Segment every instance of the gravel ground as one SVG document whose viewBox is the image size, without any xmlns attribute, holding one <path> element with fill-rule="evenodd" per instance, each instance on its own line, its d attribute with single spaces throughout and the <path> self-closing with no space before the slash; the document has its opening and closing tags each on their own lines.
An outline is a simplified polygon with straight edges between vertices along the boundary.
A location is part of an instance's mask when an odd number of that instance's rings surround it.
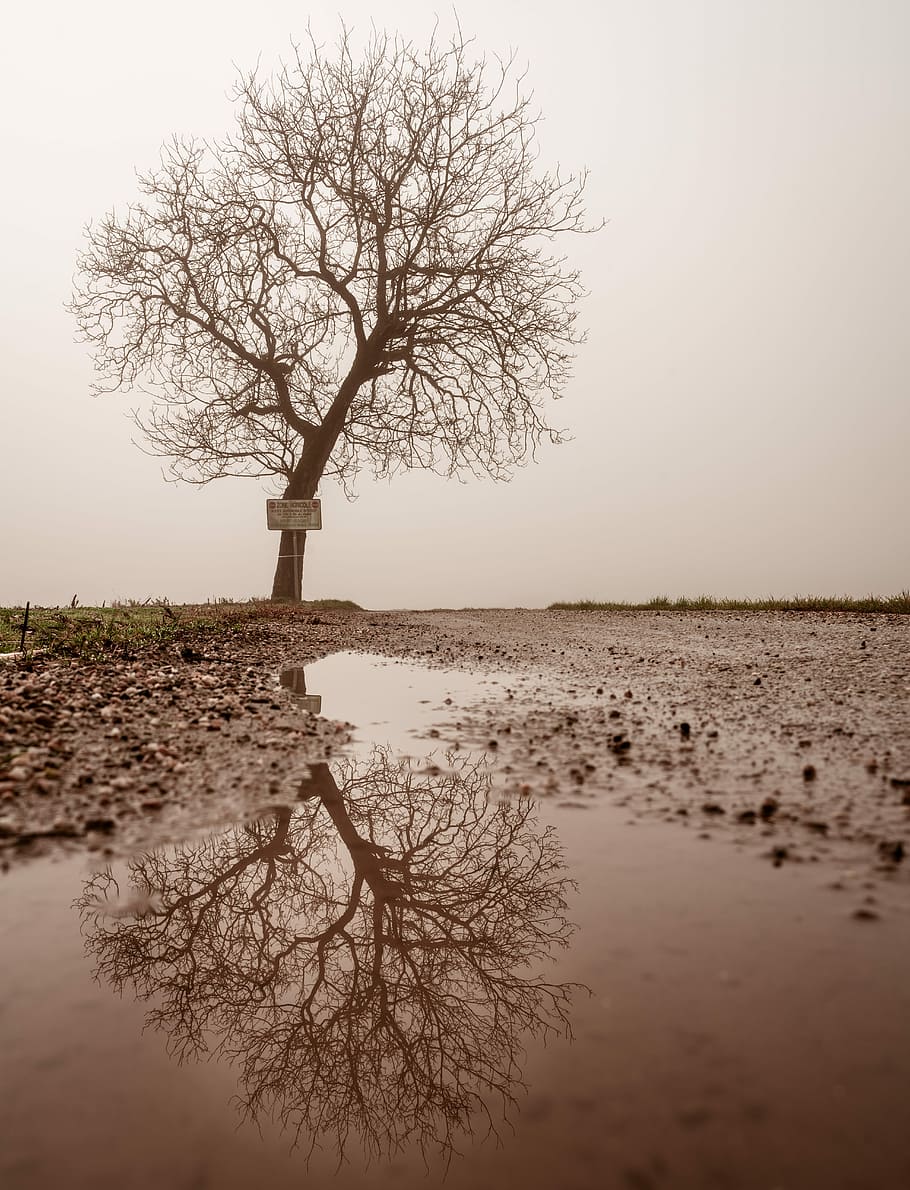
<svg viewBox="0 0 910 1190">
<path fill-rule="evenodd" d="M 628 807 L 631 816 L 662 816 L 711 836 L 726 834 L 772 863 L 846 861 L 878 880 L 904 883 L 904 846 L 910 846 L 910 620 L 888 615 L 749 613 L 469 611 L 459 612 L 302 614 L 297 620 L 259 621 L 205 644 L 203 653 L 151 652 L 131 660 L 89 665 L 39 659 L 0 666 L 0 863 L 18 862 L 63 847 L 122 854 L 292 801 L 302 765 L 344 749 L 352 726 L 301 713 L 277 683 L 279 671 L 342 649 L 382 653 L 426 664 L 510 674 L 507 699 L 453 710 L 440 727 L 441 742 L 483 747 L 496 756 L 504 786 L 580 808 L 604 796 Z M 863 914 L 875 916 L 873 896 Z"/>
</svg>

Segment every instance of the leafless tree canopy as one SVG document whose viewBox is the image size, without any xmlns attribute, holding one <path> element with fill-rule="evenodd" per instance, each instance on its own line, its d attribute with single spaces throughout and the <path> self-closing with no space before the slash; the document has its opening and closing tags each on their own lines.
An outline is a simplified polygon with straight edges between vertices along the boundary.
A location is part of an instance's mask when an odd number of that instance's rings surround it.
<svg viewBox="0 0 910 1190">
<path fill-rule="evenodd" d="M 472 762 L 449 760 L 456 767 L 438 774 L 418 773 L 377 749 L 370 764 L 313 765 L 301 785 L 299 806 L 193 846 L 150 854 L 130 864 L 127 906 L 111 873 L 92 878 L 81 901 L 84 934 L 100 976 L 151 1001 L 149 1020 L 169 1033 L 171 1049 L 182 1059 L 216 1051 L 234 1061 L 240 1070 L 239 1102 L 247 1115 L 275 1117 L 309 1147 L 333 1142 L 340 1159 L 354 1139 L 368 1156 L 393 1152 L 408 1142 L 447 1153 L 480 1122 L 495 1129 L 496 1112 L 507 1110 L 521 1085 L 522 1038 L 566 1028 L 570 986 L 548 982 L 538 969 L 554 945 L 565 945 L 571 931 L 565 917 L 566 878 L 556 837 L 536 825 L 532 803 L 489 804 L 489 774 Z"/>
<path fill-rule="evenodd" d="M 539 169 L 534 146 L 535 117 L 510 64 L 476 62 L 463 38 L 423 48 L 377 33 L 357 55 L 346 31 L 331 53 L 312 42 L 269 81 L 250 74 L 237 85 L 237 134 L 217 145 L 178 140 L 165 147 L 159 168 L 140 177 L 144 200 L 90 228 L 73 306 L 103 378 L 99 389 L 140 387 L 155 398 L 141 421 L 152 450 L 170 458 L 173 475 L 199 483 L 230 474 L 277 476 L 286 496 L 310 497 L 324 472 L 348 482 L 365 461 L 380 475 L 410 466 L 503 476 L 545 437 L 558 438 L 545 422 L 546 399 L 561 394 L 579 336 L 575 322 L 580 280 L 552 249 L 560 232 L 583 231 L 582 179 Z"/>
</svg>

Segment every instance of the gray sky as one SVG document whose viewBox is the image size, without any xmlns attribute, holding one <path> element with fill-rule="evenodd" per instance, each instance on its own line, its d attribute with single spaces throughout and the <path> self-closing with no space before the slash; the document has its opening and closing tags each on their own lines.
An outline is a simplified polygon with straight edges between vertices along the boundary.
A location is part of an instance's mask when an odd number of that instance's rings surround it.
<svg viewBox="0 0 910 1190">
<path fill-rule="evenodd" d="M 594 4 L 465 0 L 456 7 L 462 27 L 488 55 L 516 49 L 544 118 L 539 140 L 544 163 L 589 167 L 588 210 L 610 221 L 602 233 L 567 245 L 590 291 L 580 318 L 590 330 L 572 381 L 551 419 L 575 436 L 503 485 L 412 474 L 378 485 L 363 476 L 355 503 L 323 484 L 324 530 L 308 539 L 305 595 L 350 597 L 367 606 L 540 605 L 559 598 L 643 599 L 652 595 L 883 594 L 910 587 L 910 219 L 910 4 L 902 0 L 607 0 Z M 7 14 L 0 56 L 6 182 L 0 197 L 5 235 L 0 327 L 3 404 L 0 420 L 0 602 L 53 603 L 167 595 L 175 601 L 268 593 L 278 538 L 265 529 L 264 490 L 254 481 L 219 481 L 201 490 L 164 483 L 159 462 L 131 446 L 130 397 L 90 398 L 91 362 L 65 309 L 83 224 L 135 196 L 134 169 L 154 165 L 160 144 L 173 132 L 215 137 L 233 126 L 228 92 L 239 68 L 276 61 L 309 17 L 318 38 L 334 40 L 338 13 L 358 32 L 376 22 L 424 42 L 434 21 L 426 4 L 310 3 L 162 0 L 154 6 L 50 2 Z"/>
</svg>

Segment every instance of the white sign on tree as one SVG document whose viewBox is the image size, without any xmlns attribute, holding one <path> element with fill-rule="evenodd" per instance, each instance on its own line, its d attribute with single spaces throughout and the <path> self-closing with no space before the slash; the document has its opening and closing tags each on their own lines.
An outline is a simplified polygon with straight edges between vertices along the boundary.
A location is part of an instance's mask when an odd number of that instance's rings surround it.
<svg viewBox="0 0 910 1190">
<path fill-rule="evenodd" d="M 298 531 L 321 530 L 322 526 L 320 499 L 300 499 L 294 500 L 268 499 L 267 504 L 267 522 L 269 530 L 291 530 Z"/>
</svg>

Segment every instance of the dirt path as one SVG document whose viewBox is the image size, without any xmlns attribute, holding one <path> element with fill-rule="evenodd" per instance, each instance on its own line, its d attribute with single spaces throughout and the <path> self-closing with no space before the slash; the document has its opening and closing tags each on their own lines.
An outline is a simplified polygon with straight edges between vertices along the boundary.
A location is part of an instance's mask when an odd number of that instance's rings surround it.
<svg viewBox="0 0 910 1190">
<path fill-rule="evenodd" d="M 445 739 L 495 751 L 508 787 L 580 806 L 605 796 L 637 815 L 666 817 L 697 831 L 727 834 L 776 863 L 848 857 L 871 878 L 895 878 L 910 840 L 910 623 L 903 617 L 769 613 L 585 613 L 468 611 L 415 613 L 324 613 L 250 627 L 195 654 L 151 653 L 132 661 L 89 666 L 37 660 L 32 671 L 8 664 L 0 669 L 0 838 L 6 862 L 39 855 L 53 847 L 87 847 L 122 853 L 294 799 L 294 773 L 308 760 L 323 758 L 344 747 L 349 725 L 301 713 L 278 684 L 280 671 L 341 649 L 386 653 L 429 664 L 514 674 L 512 697 L 504 704 L 461 709 L 443 729 Z"/>
</svg>

